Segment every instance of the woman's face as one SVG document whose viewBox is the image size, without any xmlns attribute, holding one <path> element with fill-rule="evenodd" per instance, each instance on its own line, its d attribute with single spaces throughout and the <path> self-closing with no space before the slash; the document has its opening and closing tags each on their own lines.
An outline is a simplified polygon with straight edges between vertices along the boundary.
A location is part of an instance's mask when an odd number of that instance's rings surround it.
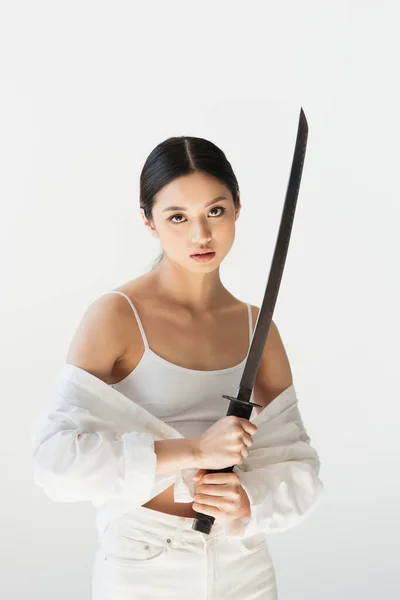
<svg viewBox="0 0 400 600">
<path fill-rule="evenodd" d="M 193 173 L 178 178 L 163 187 L 156 196 L 152 212 L 153 222 L 147 221 L 141 208 L 142 217 L 146 225 L 150 227 L 152 235 L 159 238 L 165 255 L 174 262 L 190 270 L 197 272 L 206 272 L 214 270 L 228 253 L 233 244 L 235 236 L 235 224 L 240 212 L 240 206 L 235 208 L 232 195 L 228 188 L 213 177 L 203 173 Z M 207 262 L 199 262 L 191 258 L 191 254 L 202 250 L 211 250 L 215 252 L 215 256 Z"/>
</svg>

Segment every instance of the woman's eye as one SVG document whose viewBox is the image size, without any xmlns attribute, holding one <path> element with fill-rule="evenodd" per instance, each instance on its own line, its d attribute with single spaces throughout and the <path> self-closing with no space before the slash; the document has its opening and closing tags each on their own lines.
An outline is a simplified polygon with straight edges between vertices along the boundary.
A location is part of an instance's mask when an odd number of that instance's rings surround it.
<svg viewBox="0 0 400 600">
<path fill-rule="evenodd" d="M 214 207 L 210 210 L 218 210 L 223 211 L 217 215 L 215 216 L 222 216 L 222 215 L 225 211 L 226 209 L 223 207 Z"/>
<path fill-rule="evenodd" d="M 213 215 L 218 217 L 223 215 L 226 210 L 224 207 L 213 207 L 210 211 L 220 210 L 221 211 L 219 214 L 215 215 Z M 183 215 L 179 214 L 177 214 L 172 216 L 167 220 L 175 224 L 182 223 L 182 221 L 181 220 L 177 221 L 172 221 L 177 217 L 183 217 Z"/>
<path fill-rule="evenodd" d="M 174 221 L 172 220 L 175 219 L 177 217 L 182 217 L 182 215 L 174 215 L 167 220 L 174 223 L 177 223 L 177 221 Z M 178 222 L 182 222 L 180 221 L 178 221 Z"/>
</svg>

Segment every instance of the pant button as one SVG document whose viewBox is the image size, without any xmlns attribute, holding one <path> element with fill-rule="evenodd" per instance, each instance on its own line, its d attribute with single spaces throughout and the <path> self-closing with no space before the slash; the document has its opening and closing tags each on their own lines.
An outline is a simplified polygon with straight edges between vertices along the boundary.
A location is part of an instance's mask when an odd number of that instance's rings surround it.
<svg viewBox="0 0 400 600">
<path fill-rule="evenodd" d="M 167 543 L 171 543 L 171 539 L 169 537 L 167 540 Z"/>
</svg>

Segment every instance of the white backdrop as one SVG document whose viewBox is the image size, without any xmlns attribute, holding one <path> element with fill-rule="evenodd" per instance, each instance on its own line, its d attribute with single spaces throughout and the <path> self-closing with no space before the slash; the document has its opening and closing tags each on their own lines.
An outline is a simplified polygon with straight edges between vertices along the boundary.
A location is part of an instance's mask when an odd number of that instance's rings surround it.
<svg viewBox="0 0 400 600">
<path fill-rule="evenodd" d="M 30 436 L 37 415 L 47 406 L 73 334 L 85 309 L 98 295 L 148 271 L 161 248 L 145 229 L 139 215 L 139 173 L 148 154 L 157 143 L 172 135 L 193 135 L 210 139 L 224 150 L 238 177 L 243 205 L 234 246 L 221 267 L 222 282 L 240 299 L 261 306 L 284 200 L 300 106 L 306 111 L 310 130 L 306 161 L 286 265 L 274 316 L 289 356 L 305 425 L 322 462 L 320 475 L 326 489 L 321 504 L 300 527 L 268 537 L 282 600 L 393 599 L 399 595 L 400 534 L 398 464 L 400 455 L 399 388 L 395 372 L 399 359 L 399 184 L 399 3 L 395 1 L 189 2 L 22 1 L 3 2 L 0 11 L 0 176 L 2 284 L 1 289 L 1 378 L 3 382 L 0 428 L 1 501 L 0 596 L 7 599 L 88 600 L 95 543 L 94 513 L 90 504 L 57 504 L 32 483 Z"/>
</svg>

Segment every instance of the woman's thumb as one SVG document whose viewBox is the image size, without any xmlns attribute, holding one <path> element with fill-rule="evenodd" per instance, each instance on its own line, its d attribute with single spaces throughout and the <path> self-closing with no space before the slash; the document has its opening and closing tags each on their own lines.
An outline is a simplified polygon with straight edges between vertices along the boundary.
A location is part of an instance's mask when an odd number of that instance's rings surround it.
<svg viewBox="0 0 400 600">
<path fill-rule="evenodd" d="M 192 478 L 194 481 L 198 481 L 206 472 L 206 470 L 204 469 L 199 469 Z"/>
</svg>

